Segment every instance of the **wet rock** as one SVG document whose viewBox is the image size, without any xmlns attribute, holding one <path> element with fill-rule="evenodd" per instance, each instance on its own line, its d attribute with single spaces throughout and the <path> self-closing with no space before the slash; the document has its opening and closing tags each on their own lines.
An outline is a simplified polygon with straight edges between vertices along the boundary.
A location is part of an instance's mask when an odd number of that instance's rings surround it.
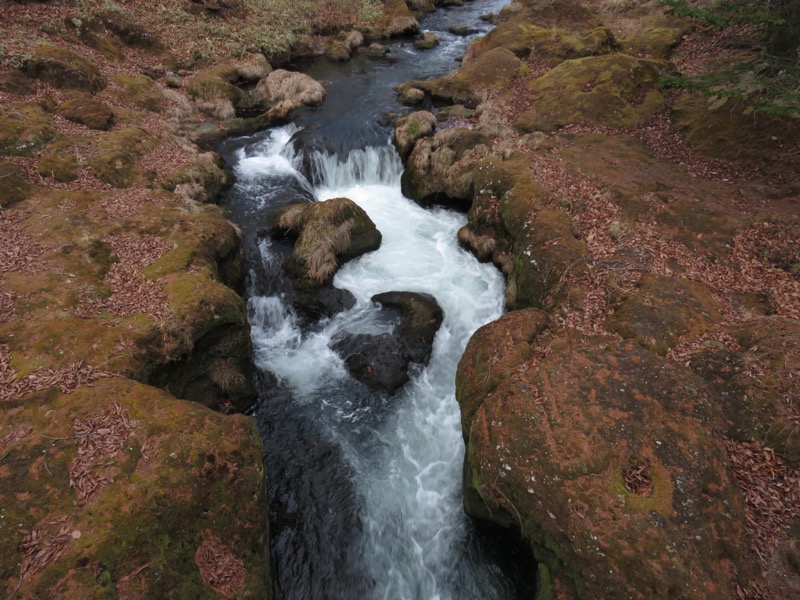
<svg viewBox="0 0 800 600">
<path fill-rule="evenodd" d="M 21 170 L 14 164 L 4 161 L 0 161 L 0 208 L 6 209 L 23 200 L 28 196 L 32 189 L 31 184 L 25 179 Z"/>
<path fill-rule="evenodd" d="M 429 31 L 427 31 L 422 34 L 420 38 L 414 41 L 414 47 L 421 50 L 431 49 L 439 45 L 440 41 L 438 36 L 434 33 Z"/>
<path fill-rule="evenodd" d="M 476 33 L 480 30 L 466 26 L 453 26 L 447 30 L 454 35 L 459 36 L 465 37 Z"/>
<path fill-rule="evenodd" d="M 378 248 L 381 242 L 381 235 L 364 210 L 347 198 L 337 198 L 319 202 L 295 204 L 271 214 L 273 235 L 288 236 L 295 239 L 293 252 L 283 265 L 300 289 L 312 289 L 331 282 L 341 263 Z"/>
<path fill-rule="evenodd" d="M 465 468 L 465 508 L 470 515 L 519 530 L 539 563 L 540 587 L 557 597 L 623 597 L 730 598 L 733 585 L 725 565 L 736 565 L 743 583 L 749 572 L 745 563 L 743 499 L 730 471 L 720 436 L 723 425 L 716 412 L 714 392 L 687 369 L 647 352 L 633 343 L 598 338 L 577 340 L 555 332 L 548 354 L 530 362 L 531 335 L 539 330 L 543 319 L 532 312 L 533 323 L 524 332 L 516 333 L 523 318 L 512 313 L 487 326 L 472 339 L 459 366 L 457 389 L 468 447 Z"/>
<path fill-rule="evenodd" d="M 392 18 L 387 28 L 388 35 L 392 37 L 415 34 L 419 32 L 419 23 L 412 15 L 403 15 Z"/>
<path fill-rule="evenodd" d="M 364 52 L 367 57 L 374 59 L 384 58 L 389 51 L 387 47 L 377 42 L 369 45 Z"/>
<path fill-rule="evenodd" d="M 432 136 L 435 129 L 436 119 L 432 113 L 424 111 L 418 111 L 400 119 L 396 124 L 394 131 L 394 141 L 400 155 L 404 161 L 407 159 L 416 143 L 421 137 Z"/>
<path fill-rule="evenodd" d="M 337 288 L 330 284 L 324 284 L 312 289 L 295 289 L 290 296 L 290 302 L 294 309 L 311 322 L 316 322 L 323 318 L 328 318 L 353 307 L 356 302 L 354 295 L 346 289 Z"/>
<path fill-rule="evenodd" d="M 91 129 L 100 130 L 108 130 L 111 126 L 114 116 L 114 112 L 108 105 L 85 94 L 78 93 L 74 93 L 67 96 L 64 102 L 59 105 L 57 110 L 60 115 L 72 121 L 82 124 Z"/>
<path fill-rule="evenodd" d="M 351 59 L 351 49 L 349 45 L 342 41 L 334 40 L 329 44 L 325 54 L 327 58 L 335 62 L 343 62 Z"/>
<path fill-rule="evenodd" d="M 445 315 L 432 295 L 409 292 L 388 292 L 373 296 L 372 300 L 399 317 L 399 321 L 392 332 L 378 335 L 366 334 L 349 335 L 334 343 L 333 349 L 343 357 L 352 376 L 369 387 L 391 395 L 410 380 L 409 367 L 412 363 L 424 366 L 429 361 L 435 336 Z"/>
<path fill-rule="evenodd" d="M 398 101 L 405 105 L 414 106 L 421 104 L 425 98 L 425 92 L 419 88 L 413 87 L 403 87 L 398 93 Z"/>
<path fill-rule="evenodd" d="M 91 92 L 98 92 L 107 85 L 96 65 L 89 59 L 65 48 L 52 45 L 43 45 L 36 49 L 33 57 L 26 62 L 25 70 L 30 76 L 43 81 L 58 88 L 79 89 Z"/>
</svg>

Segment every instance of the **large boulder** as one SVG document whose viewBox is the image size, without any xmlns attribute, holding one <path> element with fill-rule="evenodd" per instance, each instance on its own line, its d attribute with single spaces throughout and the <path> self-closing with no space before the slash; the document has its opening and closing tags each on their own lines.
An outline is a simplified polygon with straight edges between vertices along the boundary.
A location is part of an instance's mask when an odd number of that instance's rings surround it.
<svg viewBox="0 0 800 600">
<path fill-rule="evenodd" d="M 36 48 L 33 56 L 26 62 L 25 69 L 28 74 L 58 88 L 79 89 L 91 92 L 98 92 L 107 85 L 97 66 L 89 59 L 65 48 L 53 45 L 44 45 Z"/>
<path fill-rule="evenodd" d="M 381 234 L 364 210 L 347 198 L 337 198 L 319 202 L 295 204 L 277 211 L 271 216 L 273 234 L 295 238 L 293 252 L 283 265 L 300 288 L 315 288 L 331 282 L 341 263 L 378 248 L 381 242 Z"/>
<path fill-rule="evenodd" d="M 12 163 L 4 161 L 0 161 L 0 208 L 7 208 L 23 200 L 28 197 L 32 190 L 32 186 L 25 178 L 20 168 L 16 165 Z"/>
<path fill-rule="evenodd" d="M 394 131 L 394 141 L 400 155 L 404 161 L 408 158 L 415 144 L 420 138 L 433 135 L 436 123 L 436 118 L 432 113 L 425 111 L 417 111 L 402 118 L 397 121 Z"/>
<path fill-rule="evenodd" d="M 58 135 L 49 116 L 38 106 L 34 104 L 24 104 L 13 108 L 0 108 L 0 156 L 31 156 L 40 150 Z"/>
<path fill-rule="evenodd" d="M 168 597 L 175 594 L 185 598 L 271 597 L 268 546 L 268 504 L 261 456 L 262 448 L 253 420 L 242 415 L 223 416 L 195 403 L 175 399 L 163 391 L 120 377 L 107 377 L 68 393 L 51 390 L 5 401 L 0 420 L 0 441 L 3 459 L 0 471 L 0 500 L 4 509 L 0 529 L 0 595 L 32 598 Z M 95 370 L 77 362 L 73 377 L 64 389 L 97 376 Z"/>
<path fill-rule="evenodd" d="M 527 85 L 528 94 L 536 99 L 531 108 L 518 115 L 514 125 L 524 131 L 549 131 L 573 123 L 582 123 L 618 127 L 633 126 L 652 116 L 663 104 L 664 98 L 657 88 L 661 76 L 669 70 L 665 62 L 635 58 L 620 53 L 567 60 Z"/>
<path fill-rule="evenodd" d="M 324 87 L 306 74 L 277 69 L 259 81 L 254 91 L 254 96 L 260 100 L 273 106 L 268 113 L 268 118 L 283 118 L 291 111 L 304 106 L 315 106 L 321 104 L 326 94 Z"/>
<path fill-rule="evenodd" d="M 111 127 L 114 117 L 114 112 L 108 105 L 101 101 L 79 92 L 76 92 L 71 94 L 65 95 L 65 100 L 58 107 L 58 113 L 69 120 L 82 124 L 91 129 L 98 130 L 107 130 Z"/>
<path fill-rule="evenodd" d="M 554 332 L 547 353 L 535 347 L 546 318 L 536 311 L 523 315 L 511 313 L 480 330 L 470 342 L 458 369 L 457 397 L 460 404 L 467 447 L 464 481 L 466 511 L 472 516 L 516 529 L 529 545 L 539 566 L 539 598 L 730 598 L 737 584 L 746 582 L 743 499 L 731 473 L 721 435 L 723 430 L 709 385 L 686 368 L 649 353 L 634 343 L 610 338 L 578 339 L 565 332 Z"/>
<path fill-rule="evenodd" d="M 456 165 L 466 164 L 469 158 L 486 149 L 492 138 L 488 135 L 479 131 L 462 128 L 450 128 L 438 132 L 432 137 L 419 137 L 406 161 L 406 166 L 401 179 L 402 190 L 405 195 L 420 202 L 429 202 L 468 201 L 473 197 L 472 168 L 460 168 Z M 410 128 L 416 119 L 407 123 Z M 406 138 L 401 134 L 400 139 Z"/>
<path fill-rule="evenodd" d="M 424 366 L 430 358 L 434 339 L 445 315 L 433 296 L 424 293 L 404 292 L 387 292 L 373 296 L 371 300 L 383 306 L 385 311 L 400 320 L 392 332 L 377 335 L 367 334 L 348 335 L 333 344 L 333 349 L 343 357 L 352 376 L 373 389 L 392 395 L 410 379 L 409 368 L 411 364 Z"/>
</svg>

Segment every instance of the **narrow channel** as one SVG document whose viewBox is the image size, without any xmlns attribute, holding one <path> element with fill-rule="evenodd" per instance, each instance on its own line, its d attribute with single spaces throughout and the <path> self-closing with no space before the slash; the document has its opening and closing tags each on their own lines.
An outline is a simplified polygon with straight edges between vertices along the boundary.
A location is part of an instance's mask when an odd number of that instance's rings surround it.
<svg viewBox="0 0 800 600">
<path fill-rule="evenodd" d="M 272 559 L 277 598 L 496 599 L 528 596 L 527 575 L 515 567 L 516 546 L 496 531 L 481 530 L 462 513 L 461 474 L 464 450 L 454 384 L 456 365 L 472 332 L 502 314 L 503 279 L 493 266 L 480 263 L 457 245 L 456 232 L 466 221 L 465 215 L 443 209 L 423 209 L 400 194 L 401 161 L 389 141 L 391 130 L 378 122 L 385 113 L 403 110 L 393 97 L 393 86 L 406 80 L 436 76 L 451 70 L 469 40 L 446 32 L 452 24 L 487 30 L 479 15 L 499 10 L 507 2 L 475 0 L 462 7 L 438 11 L 423 22 L 423 28 L 435 31 L 443 41 L 437 49 L 422 54 L 405 42 L 391 45 L 391 61 L 371 61 L 360 57 L 341 65 L 319 60 L 302 69 L 324 84 L 329 94 L 321 109 L 299 113 L 292 124 L 229 141 L 221 149 L 237 178 L 226 200 L 244 233 L 249 270 L 248 307 L 261 390 L 254 416 L 264 440 L 271 506 Z M 354 294 L 356 305 L 333 315 L 293 309 L 294 292 L 280 266 L 291 246 L 264 233 L 269 212 L 297 201 L 318 201 L 346 196 L 364 209 L 384 236 L 380 249 L 343 265 L 333 284 Z M 378 395 L 352 379 L 330 344 L 344 333 L 378 333 L 392 330 L 369 297 L 383 291 L 425 292 L 434 296 L 446 314 L 429 365 L 415 371 L 411 381 L 392 398 Z"/>
</svg>

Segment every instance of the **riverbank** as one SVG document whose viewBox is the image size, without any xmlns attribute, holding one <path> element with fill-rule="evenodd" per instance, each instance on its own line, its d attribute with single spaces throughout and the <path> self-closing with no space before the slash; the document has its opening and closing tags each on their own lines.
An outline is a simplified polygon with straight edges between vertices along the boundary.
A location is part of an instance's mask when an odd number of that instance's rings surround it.
<svg viewBox="0 0 800 600">
<path fill-rule="evenodd" d="M 471 47 L 460 70 L 446 78 L 406 83 L 397 90 L 406 99 L 456 107 L 432 115 L 417 112 L 399 123 L 398 145 L 407 157 L 403 191 L 420 201 L 470 205 L 469 224 L 458 233 L 463 245 L 505 272 L 508 314 L 475 333 L 459 366 L 457 385 L 467 452 L 464 480 L 467 513 L 521 532 L 537 560 L 540 598 L 660 597 L 780 598 L 800 591 L 797 562 L 800 479 L 797 428 L 800 291 L 798 275 L 798 121 L 751 113 L 743 104 L 664 90 L 658 85 L 663 74 L 700 73 L 736 52 L 721 37 L 666 13 L 656 5 L 518 2 L 493 18 L 498 27 Z"/>
<path fill-rule="evenodd" d="M 260 438 L 250 418 L 234 414 L 253 403 L 251 348 L 243 292 L 244 270 L 240 234 L 214 202 L 230 180 L 210 145 L 234 133 L 263 128 L 301 106 L 320 102 L 325 92 L 315 82 L 272 68 L 296 54 L 351 53 L 365 42 L 360 29 L 377 38 L 417 27 L 408 8 L 369 2 L 329 3 L 243 2 L 4 3 L 0 55 L 0 397 L 0 591 L 19 597 L 271 597 L 268 543 L 268 509 Z"/>
</svg>

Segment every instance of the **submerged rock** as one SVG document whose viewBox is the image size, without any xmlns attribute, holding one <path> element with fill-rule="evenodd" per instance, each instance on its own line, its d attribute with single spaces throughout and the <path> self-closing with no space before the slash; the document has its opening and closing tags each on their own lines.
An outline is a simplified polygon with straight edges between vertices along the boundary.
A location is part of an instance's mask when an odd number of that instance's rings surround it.
<svg viewBox="0 0 800 600">
<path fill-rule="evenodd" d="M 400 320 L 391 333 L 348 335 L 333 344 L 333 349 L 343 357 L 352 376 L 371 388 L 391 395 L 410 380 L 409 368 L 411 364 L 426 365 L 431 356 L 434 339 L 445 315 L 432 295 L 410 292 L 386 292 L 372 297 L 373 301 L 382 305 L 390 314 L 395 313 Z"/>
</svg>

